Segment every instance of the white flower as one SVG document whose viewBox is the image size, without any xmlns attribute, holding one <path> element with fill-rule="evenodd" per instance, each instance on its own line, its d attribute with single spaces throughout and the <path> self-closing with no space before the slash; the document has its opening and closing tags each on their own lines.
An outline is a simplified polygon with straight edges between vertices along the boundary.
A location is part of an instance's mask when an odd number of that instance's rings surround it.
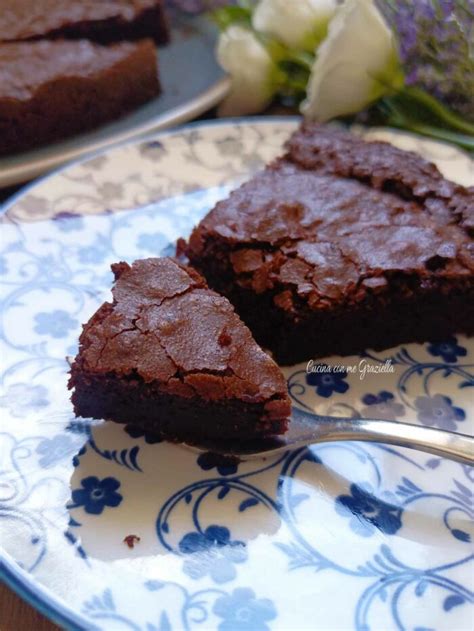
<svg viewBox="0 0 474 631">
<path fill-rule="evenodd" d="M 236 25 L 232 25 L 221 34 L 217 45 L 216 54 L 221 67 L 229 73 L 231 78 L 231 85 L 230 92 L 221 104 L 218 113 L 223 116 L 233 116 L 260 112 L 269 104 L 274 95 L 274 80 L 277 69 L 265 48 L 250 29 Z"/>
<path fill-rule="evenodd" d="M 318 44 L 325 36 L 327 32 L 327 26 L 337 7 L 337 0 L 260 0 L 253 13 L 252 24 L 255 30 L 274 37 L 281 42 L 291 48 L 303 49 L 313 52 Z"/>
<path fill-rule="evenodd" d="M 395 86 L 400 87 L 400 81 L 403 81 L 394 37 L 372 0 L 347 0 L 338 10 L 330 23 L 327 37 L 319 47 L 316 60 L 313 66 L 307 88 L 307 97 L 301 108 L 304 115 L 308 118 L 323 121 L 339 116 L 358 112 Z"/>
</svg>

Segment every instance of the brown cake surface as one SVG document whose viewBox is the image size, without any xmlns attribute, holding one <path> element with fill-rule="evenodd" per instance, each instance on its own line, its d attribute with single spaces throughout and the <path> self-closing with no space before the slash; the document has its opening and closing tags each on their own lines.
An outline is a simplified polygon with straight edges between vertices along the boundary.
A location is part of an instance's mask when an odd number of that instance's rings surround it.
<svg viewBox="0 0 474 631">
<path fill-rule="evenodd" d="M 205 275 L 210 285 L 228 297 L 260 343 L 273 351 L 278 362 L 289 364 L 315 357 L 358 352 L 368 348 L 382 349 L 404 342 L 441 338 L 454 332 L 474 333 L 474 193 L 444 179 L 435 166 L 417 155 L 381 142 L 367 142 L 343 130 L 304 123 L 288 142 L 286 154 L 216 205 L 193 232 L 185 252 L 192 263 Z"/>
<path fill-rule="evenodd" d="M 149 37 L 160 43 L 166 43 L 170 36 L 164 12 L 162 0 L 2 0 L 0 11 L 0 42 L 17 41 L 44 38 L 82 38 L 105 43 L 121 40 L 141 39 Z"/>
<path fill-rule="evenodd" d="M 103 304 L 84 327 L 80 340 L 79 352 L 71 369 L 70 385 L 75 412 L 78 416 L 109 419 L 122 423 L 134 424 L 144 429 L 162 433 L 165 437 L 190 441 L 240 439 L 279 434 L 286 430 L 291 407 L 284 377 L 272 359 L 259 348 L 227 299 L 211 291 L 198 273 L 168 258 L 136 261 L 132 266 L 122 263 L 113 266 L 116 281 L 113 291 L 113 302 Z"/>
<path fill-rule="evenodd" d="M 87 130 L 122 115 L 137 106 L 158 95 L 160 90 L 155 47 L 151 40 L 136 42 L 125 42 L 108 46 L 103 46 L 82 40 L 74 41 L 41 41 L 6 44 L 0 45 L 0 153 L 10 152 L 49 142 L 76 133 Z"/>
</svg>

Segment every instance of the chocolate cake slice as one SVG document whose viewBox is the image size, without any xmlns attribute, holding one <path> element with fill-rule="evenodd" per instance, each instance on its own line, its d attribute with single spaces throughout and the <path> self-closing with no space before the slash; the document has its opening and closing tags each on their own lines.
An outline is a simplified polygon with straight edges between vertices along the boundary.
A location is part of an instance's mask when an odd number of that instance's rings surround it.
<svg viewBox="0 0 474 631">
<path fill-rule="evenodd" d="M 75 133 L 85 131 L 120 116 L 159 94 L 160 90 L 155 46 L 150 39 L 139 42 L 124 42 L 109 46 L 102 46 L 81 40 L 77 41 L 43 41 L 6 44 L 0 45 L 0 153 L 12 152 L 57 140 Z"/>
<path fill-rule="evenodd" d="M 228 301 L 209 289 L 204 280 L 197 272 L 168 258 L 137 261 L 131 266 L 123 262 L 112 266 L 116 281 L 113 291 L 113 303 L 105 302 L 84 327 L 81 335 L 79 352 L 72 366 L 69 387 L 73 389 L 72 400 L 76 415 L 132 424 L 170 439 L 201 442 L 211 440 L 240 440 L 285 433 L 291 408 L 285 379 L 276 364 L 257 344 Z"/>
<path fill-rule="evenodd" d="M 109 43 L 121 40 L 133 40 L 147 38 L 152 38 L 161 45 L 169 41 L 169 30 L 162 0 L 2 0 L 0 12 L 0 42 L 61 38 L 87 39 L 101 43 Z"/>
<path fill-rule="evenodd" d="M 345 130 L 303 123 L 287 144 L 286 153 L 218 204 L 194 230 L 185 249 L 191 263 L 205 275 L 209 285 L 229 298 L 260 344 L 272 350 L 278 363 L 288 364 L 332 354 L 352 354 L 368 348 L 384 349 L 401 343 L 441 339 L 453 333 L 474 334 L 474 191 L 445 180 L 435 166 L 412 152 L 403 151 L 383 142 L 367 142 Z"/>
</svg>

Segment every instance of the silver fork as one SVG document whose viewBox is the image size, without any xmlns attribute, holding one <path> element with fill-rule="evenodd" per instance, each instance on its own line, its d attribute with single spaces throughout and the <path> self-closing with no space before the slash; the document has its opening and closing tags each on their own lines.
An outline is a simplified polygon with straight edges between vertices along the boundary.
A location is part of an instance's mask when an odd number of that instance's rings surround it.
<svg viewBox="0 0 474 631">
<path fill-rule="evenodd" d="M 298 408 L 293 408 L 292 417 L 288 431 L 284 436 L 247 443 L 243 442 L 239 444 L 214 443 L 206 445 L 185 445 L 196 451 L 210 451 L 216 454 L 247 460 L 270 457 L 287 451 L 322 442 L 345 441 L 358 441 L 377 442 L 415 449 L 446 458 L 468 465 L 474 466 L 474 438 L 470 436 L 417 425 L 379 419 L 359 419 L 324 416 L 306 412 Z"/>
</svg>

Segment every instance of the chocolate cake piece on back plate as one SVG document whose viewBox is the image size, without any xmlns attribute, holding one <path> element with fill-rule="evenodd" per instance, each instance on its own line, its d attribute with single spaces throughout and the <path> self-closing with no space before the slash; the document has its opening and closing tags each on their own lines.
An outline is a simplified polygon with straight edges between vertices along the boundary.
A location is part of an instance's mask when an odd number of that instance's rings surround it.
<svg viewBox="0 0 474 631">
<path fill-rule="evenodd" d="M 153 41 L 123 42 L 105 47 L 85 40 L 71 41 L 44 41 L 0 44 L 0 153 L 19 151 L 64 138 L 72 134 L 86 131 L 123 115 L 134 108 L 159 95 L 160 87 L 158 75 L 156 50 Z"/>
<path fill-rule="evenodd" d="M 159 45 L 169 42 L 169 28 L 162 0 L 2 0 L 0 15 L 0 42 L 22 41 L 38 39 L 86 39 L 104 44 L 124 40 L 134 40 L 152 37 Z"/>
</svg>

